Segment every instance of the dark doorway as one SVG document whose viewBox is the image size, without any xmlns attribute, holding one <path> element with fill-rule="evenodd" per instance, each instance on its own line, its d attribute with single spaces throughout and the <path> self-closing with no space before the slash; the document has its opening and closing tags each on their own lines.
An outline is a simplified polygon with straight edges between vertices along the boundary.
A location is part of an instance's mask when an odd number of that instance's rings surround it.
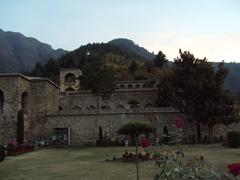
<svg viewBox="0 0 240 180">
<path fill-rule="evenodd" d="M 68 128 L 55 128 L 55 139 L 54 141 L 55 145 L 68 145 L 69 139 L 68 135 L 69 131 L 68 133 Z"/>
<path fill-rule="evenodd" d="M 23 144 L 24 142 L 24 119 L 23 112 L 21 111 L 19 111 L 17 117 L 17 143 L 19 144 Z"/>
</svg>

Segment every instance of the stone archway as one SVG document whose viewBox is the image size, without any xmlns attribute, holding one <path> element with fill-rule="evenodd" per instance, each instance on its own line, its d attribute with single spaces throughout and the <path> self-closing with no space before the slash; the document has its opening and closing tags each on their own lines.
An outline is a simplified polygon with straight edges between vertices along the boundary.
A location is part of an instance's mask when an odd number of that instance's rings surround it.
<svg viewBox="0 0 240 180">
<path fill-rule="evenodd" d="M 19 144 L 23 144 L 24 142 L 24 116 L 23 111 L 19 111 L 17 115 L 17 143 Z"/>
<path fill-rule="evenodd" d="M 28 127 L 30 122 L 26 121 L 28 120 L 29 108 L 29 97 L 27 92 L 23 92 L 21 95 L 21 109 L 18 111 L 17 116 L 17 143 L 20 144 L 24 144 L 26 138 L 28 133 L 26 130 L 28 130 Z"/>
<path fill-rule="evenodd" d="M 0 115 L 3 114 L 4 104 L 4 95 L 2 91 L 0 89 Z"/>
<path fill-rule="evenodd" d="M 67 73 L 65 76 L 65 82 L 70 83 L 71 83 L 75 82 L 76 76 L 72 73 Z"/>
</svg>

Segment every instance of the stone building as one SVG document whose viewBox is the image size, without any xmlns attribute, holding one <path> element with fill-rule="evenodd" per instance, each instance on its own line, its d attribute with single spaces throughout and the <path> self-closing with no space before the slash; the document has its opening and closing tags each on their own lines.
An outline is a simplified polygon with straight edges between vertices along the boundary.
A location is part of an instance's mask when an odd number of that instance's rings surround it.
<svg viewBox="0 0 240 180">
<path fill-rule="evenodd" d="M 116 82 L 116 89 L 108 100 L 100 98 L 99 105 L 97 109 L 97 97 L 89 91 L 85 91 L 81 90 L 81 83 L 79 80 L 82 73 L 79 69 L 62 69 L 60 72 L 60 87 L 48 79 L 44 78 L 30 77 L 24 76 L 20 74 L 0 74 L 0 143 L 7 143 L 11 138 L 16 138 L 20 144 L 32 142 L 38 138 L 44 136 L 48 138 L 50 144 L 61 145 L 72 145 L 95 144 L 99 134 L 99 128 L 101 128 L 104 134 L 115 140 L 119 138 L 117 132 L 121 126 L 131 121 L 146 121 L 152 124 L 159 130 L 159 134 L 162 134 L 164 127 L 168 128 L 170 133 L 174 134 L 176 130 L 175 119 L 181 115 L 176 109 L 170 107 L 160 108 L 154 106 L 158 95 L 157 82 L 151 81 L 122 81 Z M 215 137 L 225 136 L 230 129 L 240 129 L 240 124 L 233 124 L 228 127 L 222 125 L 218 125 L 213 128 L 213 133 Z M 185 122 L 185 128 L 184 132 L 186 140 L 196 137 L 196 130 L 195 125 Z M 207 127 L 202 126 L 203 136 L 205 136 Z"/>
<path fill-rule="evenodd" d="M 63 69 L 60 73 L 60 82 L 59 111 L 47 115 L 46 133 L 48 136 L 51 143 L 56 144 L 69 144 L 73 145 L 86 144 L 95 144 L 99 133 L 99 127 L 103 129 L 103 134 L 107 134 L 114 139 L 118 138 L 117 131 L 120 127 L 130 121 L 138 120 L 143 121 L 148 121 L 161 129 L 162 132 L 164 126 L 167 126 L 171 131 L 175 131 L 175 120 L 179 113 L 177 110 L 170 107 L 164 108 L 156 108 L 155 104 L 158 94 L 157 82 L 151 81 L 122 81 L 116 82 L 116 90 L 111 95 L 110 99 L 104 99 L 100 98 L 99 104 L 99 108 L 97 108 L 97 97 L 89 91 L 78 90 L 80 86 L 79 78 L 82 74 L 80 70 L 74 69 Z M 69 79 L 70 75 L 71 73 L 71 84 Z M 72 87 L 77 87 L 76 89 Z"/>
<path fill-rule="evenodd" d="M 0 74 L 0 143 L 6 143 L 12 139 L 16 139 L 20 144 L 29 142 L 34 141 L 37 136 L 44 133 L 44 126 L 46 123 L 46 114 L 57 111 L 58 107 L 59 87 L 54 83 L 48 79 L 44 78 L 40 78 L 28 77 L 21 74 Z"/>
</svg>

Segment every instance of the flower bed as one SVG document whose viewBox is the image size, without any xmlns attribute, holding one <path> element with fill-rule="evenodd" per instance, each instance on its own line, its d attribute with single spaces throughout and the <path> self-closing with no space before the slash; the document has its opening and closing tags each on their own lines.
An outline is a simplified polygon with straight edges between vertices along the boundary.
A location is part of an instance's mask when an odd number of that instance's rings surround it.
<svg viewBox="0 0 240 180">
<path fill-rule="evenodd" d="M 29 145 L 17 146 L 8 145 L 7 154 L 7 155 L 11 156 L 20 154 L 30 152 L 34 150 L 34 146 L 33 145 Z"/>
</svg>

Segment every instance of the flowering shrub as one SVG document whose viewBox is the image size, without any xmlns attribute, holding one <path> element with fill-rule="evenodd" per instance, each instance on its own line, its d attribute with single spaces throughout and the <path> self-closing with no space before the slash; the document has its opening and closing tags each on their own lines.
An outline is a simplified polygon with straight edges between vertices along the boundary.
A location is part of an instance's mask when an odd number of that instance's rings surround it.
<svg viewBox="0 0 240 180">
<path fill-rule="evenodd" d="M 152 145 L 150 144 L 152 144 L 150 140 L 146 138 L 142 138 L 141 141 L 141 145 L 143 148 L 147 148 L 148 147 Z"/>
<path fill-rule="evenodd" d="M 233 164 L 229 164 L 227 167 L 230 173 L 234 176 L 240 176 L 240 163 L 231 163 Z"/>
<path fill-rule="evenodd" d="M 176 119 L 176 124 L 177 128 L 182 129 L 184 127 L 184 123 L 183 116 L 181 116 Z"/>
<path fill-rule="evenodd" d="M 130 152 L 129 154 L 129 152 L 125 152 L 122 156 L 122 160 L 125 162 L 135 162 L 136 160 L 136 154 Z M 144 161 L 151 160 L 150 156 L 151 155 L 147 153 L 143 154 L 144 153 L 139 153 L 138 155 L 138 159 L 142 161 Z"/>
<path fill-rule="evenodd" d="M 11 156 L 12 155 L 16 155 L 29 152 L 33 151 L 34 148 L 33 145 L 29 145 L 27 146 L 8 146 L 7 153 L 7 154 Z"/>
<path fill-rule="evenodd" d="M 8 141 L 8 146 L 16 146 L 17 144 L 17 143 L 16 139 L 12 139 Z"/>
<path fill-rule="evenodd" d="M 204 158 L 202 156 L 200 157 L 196 157 L 188 161 L 187 162 L 183 161 L 184 156 L 183 153 L 175 152 L 176 153 L 169 152 L 165 154 L 162 154 L 162 156 L 159 161 L 157 159 L 156 164 L 160 169 L 160 174 L 156 175 L 154 180 L 159 180 L 163 179 L 170 180 L 199 180 L 207 180 L 218 179 L 220 175 L 216 172 L 215 168 L 210 168 L 210 169 L 205 166 Z"/>
</svg>

